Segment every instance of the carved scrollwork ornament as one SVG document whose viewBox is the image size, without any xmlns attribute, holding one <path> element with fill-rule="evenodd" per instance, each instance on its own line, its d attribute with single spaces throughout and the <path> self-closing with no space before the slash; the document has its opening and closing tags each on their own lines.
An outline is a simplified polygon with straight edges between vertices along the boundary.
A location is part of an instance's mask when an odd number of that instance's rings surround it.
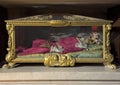
<svg viewBox="0 0 120 85">
<path fill-rule="evenodd" d="M 1 67 L 4 69 L 13 68 L 16 63 L 12 62 L 7 63 L 9 64 L 5 64 Z"/>
<path fill-rule="evenodd" d="M 6 61 L 9 62 L 10 62 L 14 59 L 15 55 L 15 48 L 13 44 L 13 39 L 14 35 L 13 37 L 14 33 L 14 26 L 11 24 L 7 24 L 6 27 L 8 28 L 6 28 L 8 32 L 9 37 L 8 40 L 8 49 L 7 47 L 8 54 L 6 56 Z"/>
<path fill-rule="evenodd" d="M 116 65 L 111 63 L 113 60 L 113 55 L 109 53 L 105 53 L 105 57 L 104 62 L 105 68 L 107 68 L 108 70 L 108 68 L 113 70 L 117 68 Z"/>
<path fill-rule="evenodd" d="M 114 61 L 113 60 L 113 55 L 109 53 L 105 53 L 105 63 L 110 62 Z"/>
<path fill-rule="evenodd" d="M 65 54 L 47 54 L 45 57 L 44 65 L 47 66 L 74 66 L 75 64 L 75 59 L 70 56 L 71 55 Z"/>
<path fill-rule="evenodd" d="M 105 67 L 112 69 L 116 69 L 116 66 L 113 64 L 111 64 L 113 60 L 113 56 L 110 52 L 110 48 L 111 50 L 110 46 L 110 42 L 109 38 L 110 40 L 110 35 L 111 25 L 107 24 L 109 25 L 105 25 L 105 30 L 106 28 L 105 33 L 105 50 L 104 54 L 105 52 L 104 57 L 105 55 L 104 59 L 104 63 Z"/>
<path fill-rule="evenodd" d="M 49 22 L 50 26 L 56 27 L 60 27 L 69 26 L 70 24 L 71 23 L 64 20 L 52 20 Z"/>
</svg>

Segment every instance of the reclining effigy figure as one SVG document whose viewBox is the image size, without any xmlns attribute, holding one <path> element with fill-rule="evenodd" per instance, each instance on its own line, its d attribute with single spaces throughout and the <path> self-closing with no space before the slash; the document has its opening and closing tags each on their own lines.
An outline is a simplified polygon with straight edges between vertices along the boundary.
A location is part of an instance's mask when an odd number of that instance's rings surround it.
<svg viewBox="0 0 120 85">
<path fill-rule="evenodd" d="M 45 53 L 53 52 L 60 53 L 65 53 L 72 52 L 81 51 L 85 48 L 82 48 L 78 46 L 75 45 L 81 41 L 78 41 L 76 37 L 68 37 L 66 38 L 61 38 L 56 42 L 49 42 L 46 40 L 41 39 L 37 39 L 33 41 L 32 46 L 31 48 L 23 49 L 23 51 L 18 53 L 18 55 L 26 55 L 30 54 Z"/>
<path fill-rule="evenodd" d="M 27 48 L 27 49 L 21 47 L 20 50 L 21 51 L 18 51 L 18 55 L 27 55 L 32 54 L 47 53 L 59 53 L 63 54 L 72 52 L 83 51 L 85 49 L 87 50 L 88 49 L 88 45 L 94 44 L 96 45 L 100 45 L 102 41 L 100 37 L 100 34 L 96 32 L 93 32 L 87 35 L 85 34 L 78 34 L 77 36 L 73 36 L 61 37 L 57 39 L 55 40 L 57 41 L 50 41 L 43 39 L 37 39 L 33 40 L 32 45 L 32 47 L 31 48 Z M 16 49 L 18 50 L 20 49 Z"/>
</svg>

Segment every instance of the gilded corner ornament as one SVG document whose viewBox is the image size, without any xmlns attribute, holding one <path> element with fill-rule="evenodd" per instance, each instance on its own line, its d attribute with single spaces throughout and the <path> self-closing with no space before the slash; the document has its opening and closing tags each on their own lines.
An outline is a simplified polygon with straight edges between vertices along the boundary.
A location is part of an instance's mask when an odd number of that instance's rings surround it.
<svg viewBox="0 0 120 85">
<path fill-rule="evenodd" d="M 15 59 L 15 48 L 14 44 L 15 46 L 14 41 L 15 43 L 14 38 L 14 25 L 12 24 L 8 24 L 7 23 L 6 28 L 8 32 L 8 36 L 9 34 L 8 39 L 8 49 L 7 47 L 8 54 L 6 56 L 6 62 L 7 60 L 8 64 L 3 65 L 3 68 L 6 68 L 13 67 L 15 63 L 11 60 Z"/>
<path fill-rule="evenodd" d="M 103 57 L 104 55 L 104 63 L 105 67 L 112 69 L 116 69 L 116 68 L 115 64 L 111 64 L 113 60 L 114 57 L 113 56 L 110 52 L 110 42 L 109 38 L 110 40 L 110 35 L 111 25 L 109 23 L 108 25 L 104 25 L 105 33 L 104 37 L 106 38 L 104 40 L 105 42 L 104 50 L 105 48 L 104 52 Z"/>
</svg>

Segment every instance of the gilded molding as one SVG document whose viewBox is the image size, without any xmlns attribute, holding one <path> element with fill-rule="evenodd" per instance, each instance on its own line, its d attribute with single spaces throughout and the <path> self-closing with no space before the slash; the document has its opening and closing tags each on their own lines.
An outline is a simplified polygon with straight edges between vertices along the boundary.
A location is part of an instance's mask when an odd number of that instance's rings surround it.
<svg viewBox="0 0 120 85">
<path fill-rule="evenodd" d="M 70 26 L 71 25 L 70 22 L 68 22 L 64 20 L 52 20 L 48 23 L 50 23 L 50 26 L 59 27 Z"/>
<path fill-rule="evenodd" d="M 104 54 L 104 65 L 109 68 L 112 69 L 116 69 L 116 66 L 113 64 L 111 64 L 113 60 L 113 56 L 110 52 L 110 39 L 109 41 L 110 35 L 111 26 L 112 25 L 109 24 L 105 25 L 105 36 L 104 34 L 105 38 L 105 41 L 104 39 L 105 43 L 105 47 L 104 48 L 105 50 L 103 56 Z"/>
<path fill-rule="evenodd" d="M 8 54 L 6 56 L 6 62 L 7 60 L 8 64 L 3 65 L 3 68 L 8 68 L 13 67 L 15 63 L 11 60 L 15 59 L 16 55 L 15 57 L 15 48 L 14 44 L 15 46 L 14 41 L 14 25 L 12 24 L 8 24 L 7 23 L 6 28 L 8 32 L 8 36 L 9 34 L 8 39 L 8 49 L 7 47 Z"/>
<path fill-rule="evenodd" d="M 6 28 L 8 32 L 9 37 L 8 38 L 8 49 L 7 47 L 8 53 L 6 57 L 6 61 L 9 62 L 13 59 L 14 59 L 15 55 L 15 51 L 14 40 L 14 26 L 10 24 L 7 24 L 6 27 L 8 28 Z"/>
</svg>

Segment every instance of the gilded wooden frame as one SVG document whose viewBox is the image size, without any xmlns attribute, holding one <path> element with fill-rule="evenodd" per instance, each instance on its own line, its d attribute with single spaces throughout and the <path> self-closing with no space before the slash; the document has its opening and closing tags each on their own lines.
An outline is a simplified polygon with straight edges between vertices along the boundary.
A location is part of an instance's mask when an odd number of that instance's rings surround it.
<svg viewBox="0 0 120 85">
<path fill-rule="evenodd" d="M 111 64 L 113 60 L 113 57 L 111 53 L 110 52 L 110 40 L 109 42 L 110 35 L 111 25 L 111 21 L 95 22 L 88 22 L 90 21 L 86 22 L 72 21 L 61 20 L 57 20 L 43 21 L 45 20 L 39 21 L 30 21 L 26 20 L 18 21 L 12 20 L 14 21 L 10 20 L 7 20 L 6 28 L 8 32 L 9 37 L 8 40 L 8 46 L 7 51 L 8 49 L 8 54 L 6 56 L 6 62 L 7 60 L 8 64 L 3 65 L 3 68 L 10 68 L 15 67 L 13 66 L 17 63 L 44 63 L 44 65 L 49 66 L 74 66 L 75 63 L 102 63 L 107 67 L 111 69 L 116 69 L 116 66 L 113 64 Z M 54 57 L 54 56 L 58 54 L 52 55 L 50 54 L 35 54 L 38 55 L 43 55 L 46 57 L 43 59 L 36 58 L 34 59 L 35 58 L 30 58 L 26 60 L 27 59 L 17 57 L 15 53 L 15 26 L 51 26 L 56 27 L 73 26 L 102 26 L 103 28 L 103 58 L 76 58 L 74 59 L 69 56 L 71 54 L 67 53 L 69 54 L 60 55 L 58 55 L 62 57 L 60 58 L 64 58 L 64 56 L 67 56 L 68 60 L 63 63 L 60 62 L 64 62 L 63 61 L 55 63 L 57 62 L 53 61 Z M 49 62 L 51 62 L 52 60 L 52 63 Z M 35 56 L 34 54 L 33 56 Z"/>
</svg>

